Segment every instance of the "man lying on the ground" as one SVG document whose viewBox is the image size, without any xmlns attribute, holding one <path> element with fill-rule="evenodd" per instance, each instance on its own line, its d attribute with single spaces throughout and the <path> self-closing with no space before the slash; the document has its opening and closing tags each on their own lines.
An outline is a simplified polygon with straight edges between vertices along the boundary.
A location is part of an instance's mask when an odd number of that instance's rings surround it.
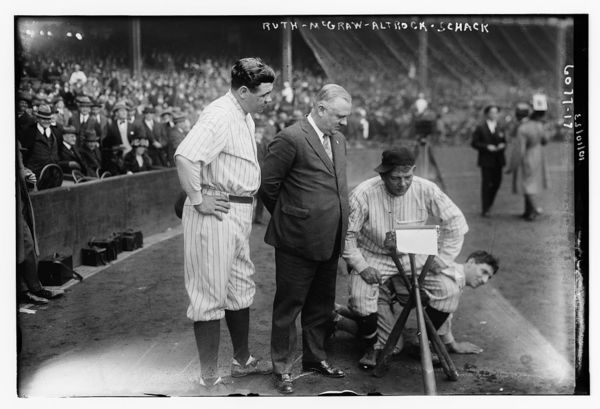
<svg viewBox="0 0 600 409">
<path fill-rule="evenodd" d="M 381 297 L 386 297 L 385 291 L 380 291 L 387 280 L 398 272 L 385 244 L 386 233 L 404 226 L 415 226 L 424 225 L 428 218 L 439 218 L 440 232 L 438 243 L 439 250 L 423 286 L 429 299 L 430 317 L 438 329 L 446 320 L 448 315 L 456 310 L 461 288 L 465 286 L 460 269 L 452 267 L 455 259 L 461 251 L 464 234 L 469 230 L 461 210 L 434 183 L 413 175 L 415 159 L 411 150 L 405 147 L 395 147 L 382 153 L 382 163 L 374 170 L 381 175 L 362 182 L 350 193 L 350 215 L 343 256 L 351 270 L 349 308 L 357 316 L 360 336 L 369 344 L 364 358 L 374 358 L 376 349 L 382 349 L 386 340 L 385 331 L 376 331 L 387 324 L 378 313 L 378 302 Z M 470 344 L 457 344 L 453 352 L 474 353 L 480 349 Z M 410 272 L 408 255 L 402 255 L 400 259 L 406 272 Z M 418 270 L 423 266 L 427 256 L 416 255 L 416 266 Z"/>
<path fill-rule="evenodd" d="M 492 255 L 481 249 L 470 254 L 464 264 L 452 263 L 446 268 L 442 270 L 443 277 L 439 282 L 445 282 L 446 286 L 431 286 L 424 283 L 422 301 L 427 305 L 425 309 L 435 326 L 441 339 L 449 352 L 465 354 L 470 353 L 476 354 L 484 351 L 479 347 L 469 342 L 457 342 L 452 335 L 451 326 L 452 315 L 456 308 L 447 312 L 436 309 L 429 302 L 432 294 L 434 298 L 452 297 L 456 298 L 456 307 L 463 289 L 467 286 L 473 288 L 477 288 L 487 283 L 499 268 L 498 260 Z M 377 337 L 365 337 L 365 319 L 352 310 L 341 306 L 337 306 L 336 328 L 351 333 L 367 343 L 366 352 L 359 362 L 361 368 L 368 369 L 373 368 L 380 353 L 409 297 L 409 293 L 400 278 L 399 273 L 391 276 L 379 286 L 377 321 L 376 327 Z M 394 353 L 399 353 L 405 345 L 402 336 L 394 348 Z M 425 280 L 431 284 L 434 280 Z M 451 276 L 451 281 L 445 278 Z"/>
</svg>

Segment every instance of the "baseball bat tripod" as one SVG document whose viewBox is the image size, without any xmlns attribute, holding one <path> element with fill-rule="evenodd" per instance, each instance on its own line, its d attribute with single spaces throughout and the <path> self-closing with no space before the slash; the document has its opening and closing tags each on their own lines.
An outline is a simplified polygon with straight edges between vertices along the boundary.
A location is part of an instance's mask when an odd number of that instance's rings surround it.
<svg viewBox="0 0 600 409">
<path fill-rule="evenodd" d="M 411 309 L 416 306 L 417 319 L 421 362 L 425 395 L 436 395 L 436 384 L 431 352 L 429 345 L 428 333 L 431 338 L 431 342 L 440 359 L 444 373 L 449 380 L 454 381 L 458 380 L 458 373 L 455 366 L 422 304 L 420 292 L 421 287 L 434 259 L 434 255 L 429 255 L 419 275 L 416 274 L 415 255 L 409 254 L 412 276 L 412 284 L 406 275 L 394 246 L 391 250 L 391 256 L 398 270 L 400 276 L 404 284 L 409 291 L 409 298 L 396 322 L 378 359 L 373 375 L 381 378 L 387 370 L 391 354 L 406 324 Z"/>
</svg>

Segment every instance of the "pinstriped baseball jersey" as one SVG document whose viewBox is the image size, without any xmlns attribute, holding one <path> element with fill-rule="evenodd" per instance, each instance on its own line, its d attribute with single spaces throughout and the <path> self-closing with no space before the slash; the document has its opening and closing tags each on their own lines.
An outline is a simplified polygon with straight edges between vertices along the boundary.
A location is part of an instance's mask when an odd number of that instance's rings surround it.
<svg viewBox="0 0 600 409">
<path fill-rule="evenodd" d="M 230 208 L 221 222 L 215 216 L 199 214 L 192 205 L 201 203 L 205 195 L 222 195 L 253 196 L 260 186 L 260 172 L 254 135 L 254 123 L 250 115 L 244 112 L 232 93 L 227 94 L 208 105 L 186 137 L 177 148 L 175 155 L 187 159 L 186 164 L 177 166 L 181 184 L 187 195 L 182 216 L 184 235 L 184 261 L 185 283 L 190 302 L 186 316 L 195 321 L 217 320 L 223 317 L 225 309 L 237 310 L 249 307 L 253 301 L 255 285 L 251 277 L 254 273 L 254 267 L 249 256 L 249 240 L 252 224 L 252 204 L 230 202 Z"/>
<path fill-rule="evenodd" d="M 358 185 L 350 194 L 350 208 L 349 225 L 343 257 L 352 269 L 352 276 L 350 282 L 350 307 L 363 316 L 377 311 L 378 285 L 369 285 L 359 276 L 359 272 L 370 266 L 377 269 L 385 279 L 398 272 L 384 244 L 386 232 L 394 230 L 404 225 L 424 225 L 429 217 L 433 216 L 440 219 L 440 234 L 438 242 L 440 264 L 444 264 L 446 268 L 430 271 L 424 283 L 424 287 L 431 299 L 430 305 L 441 311 L 450 312 L 456 309 L 460 291 L 459 282 L 464 286 L 464 278 L 454 264 L 454 260 L 461 250 L 464 235 L 469 229 L 461 211 L 433 182 L 414 176 L 410 187 L 403 196 L 395 197 L 388 194 L 379 175 Z M 427 256 L 417 254 L 416 261 L 417 272 L 422 267 Z M 405 271 L 410 274 L 410 263 L 407 255 L 403 255 L 401 261 Z"/>
<path fill-rule="evenodd" d="M 175 156 L 180 155 L 196 164 L 197 174 L 193 176 L 193 188 L 196 193 L 189 197 L 193 205 L 198 203 L 202 200 L 194 200 L 200 193 L 202 186 L 208 186 L 216 190 L 235 195 L 246 196 L 254 195 L 260 186 L 260 169 L 257 158 L 257 151 L 254 136 L 255 125 L 250 114 L 245 114 L 241 107 L 230 91 L 226 95 L 209 104 L 201 114 L 198 120 L 176 150 Z"/>
</svg>

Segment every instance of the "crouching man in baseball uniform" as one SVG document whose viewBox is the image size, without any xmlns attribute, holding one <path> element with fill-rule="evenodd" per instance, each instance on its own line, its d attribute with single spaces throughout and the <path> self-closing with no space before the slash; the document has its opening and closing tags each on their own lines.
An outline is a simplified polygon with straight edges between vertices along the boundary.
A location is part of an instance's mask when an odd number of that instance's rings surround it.
<svg viewBox="0 0 600 409">
<path fill-rule="evenodd" d="M 349 224 L 346 236 L 343 257 L 351 269 L 349 307 L 352 317 L 357 321 L 357 335 L 365 341 L 367 348 L 359 364 L 365 369 L 375 366 L 376 355 L 384 346 L 402 308 L 394 303 L 397 295 L 408 297 L 408 291 L 398 295 L 398 286 L 391 286 L 393 277 L 398 271 L 385 244 L 386 233 L 408 225 L 424 225 L 431 216 L 440 224 L 439 253 L 422 285 L 428 302 L 426 309 L 440 336 L 452 353 L 478 353 L 482 349 L 468 342 L 455 343 L 450 330 L 450 314 L 456 310 L 461 292 L 465 285 L 475 287 L 485 283 L 496 271 L 498 267 L 496 259 L 485 252 L 472 254 L 466 264 L 461 265 L 454 262 L 462 247 L 464 234 L 469 230 L 461 210 L 432 182 L 413 175 L 415 160 L 412 151 L 404 147 L 395 147 L 383 152 L 382 163 L 374 170 L 381 175 L 362 182 L 351 192 L 349 200 L 350 208 Z M 410 263 L 407 254 L 400 257 L 405 273 L 410 274 Z M 417 272 L 422 268 L 427 256 L 416 255 Z M 345 323 L 341 322 L 338 328 L 343 329 Z"/>
<path fill-rule="evenodd" d="M 274 70 L 257 58 L 245 58 L 236 62 L 231 71 L 231 88 L 227 93 L 207 106 L 196 123 L 178 147 L 174 156 L 181 185 L 187 195 L 182 216 L 184 234 L 184 259 L 185 285 L 190 301 L 186 315 L 193 321 L 202 374 L 201 384 L 211 386 L 222 382 L 217 367 L 220 332 L 220 320 L 225 317 L 233 345 L 232 377 L 238 377 L 257 373 L 268 374 L 273 370 L 269 362 L 261 361 L 250 354 L 248 345 L 249 323 L 249 309 L 255 293 L 255 284 L 252 278 L 254 266 L 249 257 L 249 240 L 252 226 L 253 198 L 260 185 L 260 171 L 254 134 L 255 127 L 251 114 L 261 112 L 270 101 L 275 75 Z"/>
</svg>

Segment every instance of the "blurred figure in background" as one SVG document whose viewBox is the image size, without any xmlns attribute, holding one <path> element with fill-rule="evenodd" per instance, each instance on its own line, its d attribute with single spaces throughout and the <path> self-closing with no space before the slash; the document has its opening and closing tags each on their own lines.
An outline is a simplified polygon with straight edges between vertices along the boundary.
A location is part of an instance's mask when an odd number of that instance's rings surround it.
<svg viewBox="0 0 600 409">
<path fill-rule="evenodd" d="M 63 129 L 62 141 L 59 146 L 59 157 L 60 161 L 58 163 L 65 175 L 71 174 L 72 170 L 78 170 L 87 176 L 96 176 L 95 174 L 91 175 L 87 174 L 87 170 L 83 164 L 83 160 L 77 146 L 77 136 L 75 128 L 71 126 L 68 126 Z"/>
<path fill-rule="evenodd" d="M 538 103 L 531 115 L 527 117 L 530 111 L 528 104 L 521 103 L 517 105 L 516 116 L 520 123 L 517 128 L 508 173 L 513 173 L 513 192 L 517 194 L 523 194 L 525 201 L 525 210 L 521 217 L 529 221 L 533 221 L 543 212 L 538 203 L 538 195 L 548 187 L 548 175 L 545 161 L 544 148 L 548 140 L 548 136 L 542 121 L 547 109 L 547 104 Z"/>
<path fill-rule="evenodd" d="M 432 139 L 437 130 L 437 117 L 435 111 L 430 108 L 428 103 L 425 99 L 423 93 L 420 93 L 413 110 L 412 126 L 416 142 L 414 152 L 416 160 L 414 172 L 415 175 L 431 181 L 437 184 L 443 192 L 446 188 L 439 168 L 435 159 L 432 144 Z"/>
<path fill-rule="evenodd" d="M 489 105 L 484 108 L 485 120 L 477 126 L 473 134 L 472 139 L 471 146 L 478 151 L 478 159 L 477 163 L 481 170 L 481 199 L 482 205 L 481 212 L 481 216 L 486 218 L 491 217 L 489 213 L 502 180 L 502 169 L 505 164 L 505 155 L 506 141 L 503 129 L 500 128 L 498 121 L 499 107 L 495 105 Z"/>
<path fill-rule="evenodd" d="M 102 168 L 102 155 L 100 149 L 99 137 L 96 133 L 94 129 L 89 129 L 85 131 L 83 138 L 83 146 L 80 152 L 83 160 L 83 166 L 86 170 L 86 176 L 91 176 L 95 177 L 99 173 L 98 169 Z M 119 174 L 115 171 L 116 172 L 111 174 Z"/>
<path fill-rule="evenodd" d="M 35 114 L 37 122 L 24 130 L 21 136 L 20 142 L 25 150 L 23 154 L 23 159 L 25 166 L 31 170 L 39 178 L 41 172 L 44 167 L 49 164 L 58 164 L 59 160 L 58 149 L 58 144 L 59 136 L 57 133 L 56 128 L 51 126 L 52 118 L 52 112 L 50 107 L 45 104 L 41 104 Z"/>
<path fill-rule="evenodd" d="M 127 174 L 131 174 L 151 170 L 152 168 L 152 161 L 147 152 L 149 145 L 149 141 L 144 133 L 139 133 L 134 136 L 131 143 L 133 150 L 126 154 L 124 158 L 124 169 Z"/>
<path fill-rule="evenodd" d="M 42 287 L 38 275 L 38 259 L 39 251 L 36 239 L 33 209 L 29 196 L 27 184 L 35 185 L 36 177 L 34 173 L 23 166 L 20 144 L 17 140 L 16 147 L 16 209 L 17 217 L 16 226 L 17 232 L 16 236 L 17 256 L 17 299 L 19 303 L 40 305 L 47 304 L 48 300 L 64 294 L 63 290 L 50 291 Z"/>
</svg>

